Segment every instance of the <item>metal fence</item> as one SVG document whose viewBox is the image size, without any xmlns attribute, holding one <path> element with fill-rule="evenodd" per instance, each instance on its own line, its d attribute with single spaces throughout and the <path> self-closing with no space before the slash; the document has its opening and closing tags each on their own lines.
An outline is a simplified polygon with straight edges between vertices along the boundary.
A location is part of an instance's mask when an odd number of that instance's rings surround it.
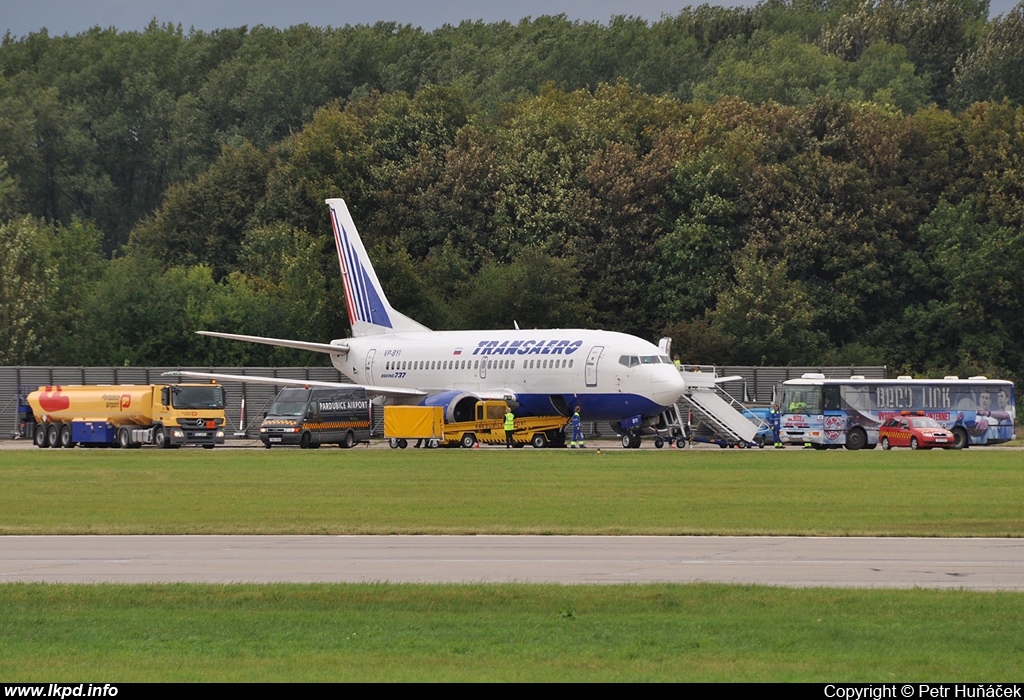
<svg viewBox="0 0 1024 700">
<path fill-rule="evenodd" d="M 0 367 L 0 439 L 14 438 L 18 433 L 17 412 L 19 387 L 55 385 L 163 384 L 196 381 L 185 378 L 161 377 L 162 372 L 179 370 L 274 377 L 292 379 L 352 383 L 334 368 L 324 367 L 17 367 Z M 827 377 L 842 378 L 859 375 L 871 378 L 885 378 L 886 367 L 779 367 L 721 366 L 714 368 L 718 376 L 742 376 L 741 380 L 724 383 L 723 387 L 730 395 L 748 404 L 770 404 L 779 384 L 808 372 L 821 372 Z M 241 426 L 254 436 L 253 424 L 258 425 L 264 413 L 281 387 L 272 385 L 225 381 L 229 438 Z M 375 412 L 374 433 L 379 433 L 382 412 Z M 244 399 L 245 417 L 241 416 Z"/>
</svg>

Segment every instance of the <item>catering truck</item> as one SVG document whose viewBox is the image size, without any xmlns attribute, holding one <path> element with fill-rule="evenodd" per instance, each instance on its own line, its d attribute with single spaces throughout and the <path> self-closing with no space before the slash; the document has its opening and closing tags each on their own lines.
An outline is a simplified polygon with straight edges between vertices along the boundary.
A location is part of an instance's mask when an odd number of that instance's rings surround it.
<svg viewBox="0 0 1024 700">
<path fill-rule="evenodd" d="M 42 386 L 27 392 L 19 406 L 19 423 L 22 437 L 31 438 L 39 448 L 69 448 L 77 445 L 134 448 L 149 444 L 162 448 L 176 448 L 182 445 L 201 445 L 209 450 L 225 441 L 225 396 L 223 388 L 215 383 L 168 385 Z"/>
</svg>

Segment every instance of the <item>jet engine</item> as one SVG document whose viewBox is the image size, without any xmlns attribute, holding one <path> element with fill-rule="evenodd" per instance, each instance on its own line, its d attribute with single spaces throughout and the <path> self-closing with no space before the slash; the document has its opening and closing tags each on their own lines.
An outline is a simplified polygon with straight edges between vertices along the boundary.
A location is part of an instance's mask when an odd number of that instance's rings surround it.
<svg viewBox="0 0 1024 700">
<path fill-rule="evenodd" d="M 446 423 L 470 421 L 474 420 L 474 414 L 476 403 L 480 400 L 478 396 L 467 392 L 453 390 L 428 396 L 419 404 L 423 406 L 441 406 L 445 409 L 444 419 Z"/>
</svg>

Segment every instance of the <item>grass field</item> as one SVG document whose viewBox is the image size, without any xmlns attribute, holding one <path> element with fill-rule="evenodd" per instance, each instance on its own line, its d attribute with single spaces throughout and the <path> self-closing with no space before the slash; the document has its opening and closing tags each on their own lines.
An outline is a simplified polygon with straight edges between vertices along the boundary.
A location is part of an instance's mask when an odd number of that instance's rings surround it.
<svg viewBox="0 0 1024 700">
<path fill-rule="evenodd" d="M 917 590 L 788 589 L 715 585 L 599 586 L 200 585 L 80 586 L 0 584 L 0 681 L 398 681 L 521 680 L 548 681 L 1019 681 L 1024 662 L 1024 594 Z M 467 451 L 320 450 L 316 452 L 244 450 L 197 451 L 0 450 L 0 533 L 455 533 L 722 534 L 1024 536 L 1024 461 L 1020 452 L 976 449 L 959 452 L 887 452 L 718 450 L 570 452 L 486 449 Z"/>
<path fill-rule="evenodd" d="M 973 449 L 959 452 L 762 450 L 605 451 L 485 450 L 228 450 L 198 451 L 34 450 L 0 451 L 0 534 L 112 533 L 125 534 L 469 533 L 580 534 L 732 534 L 962 536 L 1024 537 L 1024 455 L 1016 451 Z"/>
<path fill-rule="evenodd" d="M 0 585 L 0 680 L 9 682 L 250 681 L 944 681 L 1019 681 L 1024 663 L 1022 594 L 937 591 L 796 590 L 747 586 L 497 586 L 293 585 L 251 586 L 106 586 Z"/>
</svg>

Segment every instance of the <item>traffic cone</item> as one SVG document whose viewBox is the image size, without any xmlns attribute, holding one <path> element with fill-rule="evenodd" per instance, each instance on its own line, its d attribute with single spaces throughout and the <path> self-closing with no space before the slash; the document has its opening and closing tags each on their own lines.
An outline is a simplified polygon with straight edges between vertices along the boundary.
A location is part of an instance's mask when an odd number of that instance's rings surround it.
<svg viewBox="0 0 1024 700">
<path fill-rule="evenodd" d="M 480 443 L 478 442 L 476 443 L 474 443 L 474 449 L 480 449 Z"/>
</svg>

